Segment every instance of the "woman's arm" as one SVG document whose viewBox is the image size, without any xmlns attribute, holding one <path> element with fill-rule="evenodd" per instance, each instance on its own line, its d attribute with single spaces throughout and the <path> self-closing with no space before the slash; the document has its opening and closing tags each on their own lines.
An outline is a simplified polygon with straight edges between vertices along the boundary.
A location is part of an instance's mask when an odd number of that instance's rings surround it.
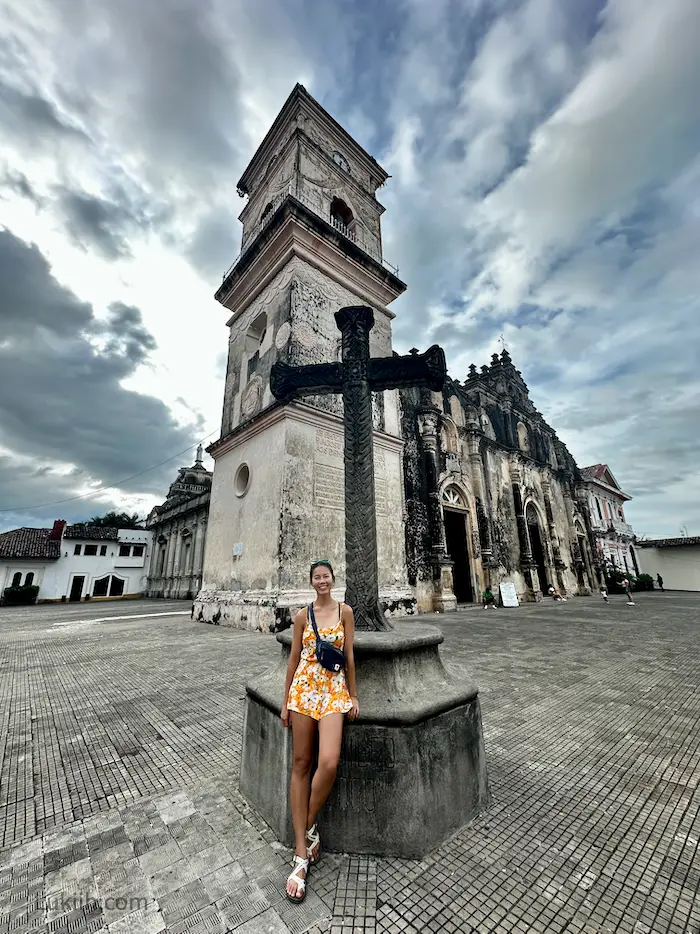
<svg viewBox="0 0 700 934">
<path fill-rule="evenodd" d="M 355 662 L 354 657 L 354 615 L 351 607 L 344 603 L 342 613 L 344 632 L 344 651 L 346 658 L 346 677 L 349 694 L 353 704 L 353 708 L 348 714 L 348 719 L 353 720 L 359 716 L 359 704 L 357 694 Z"/>
<path fill-rule="evenodd" d="M 281 718 L 285 727 L 291 726 L 287 706 L 289 691 L 301 657 L 303 634 L 307 619 L 307 612 L 306 608 L 302 608 L 296 615 L 294 619 L 294 627 L 292 644 L 285 682 L 281 712 Z"/>
</svg>

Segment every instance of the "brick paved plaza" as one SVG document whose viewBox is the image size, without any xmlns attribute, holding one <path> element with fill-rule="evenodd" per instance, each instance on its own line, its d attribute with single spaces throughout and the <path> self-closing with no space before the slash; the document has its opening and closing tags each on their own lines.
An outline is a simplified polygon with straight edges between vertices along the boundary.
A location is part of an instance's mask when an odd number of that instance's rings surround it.
<svg viewBox="0 0 700 934">
<path fill-rule="evenodd" d="M 607 606 L 596 598 L 436 617 L 446 634 L 443 649 L 467 663 L 480 686 L 493 805 L 479 820 L 420 862 L 326 855 L 310 878 L 308 898 L 300 907 L 287 902 L 283 895 L 289 857 L 237 792 L 245 683 L 264 667 L 275 638 L 190 622 L 187 604 L 152 601 L 0 609 L 1 774 L 0 779 L 0 932 L 217 932 L 413 934 L 417 932 L 700 932 L 700 649 L 700 597 L 670 593 L 640 595 L 633 609 L 617 596 Z"/>
</svg>

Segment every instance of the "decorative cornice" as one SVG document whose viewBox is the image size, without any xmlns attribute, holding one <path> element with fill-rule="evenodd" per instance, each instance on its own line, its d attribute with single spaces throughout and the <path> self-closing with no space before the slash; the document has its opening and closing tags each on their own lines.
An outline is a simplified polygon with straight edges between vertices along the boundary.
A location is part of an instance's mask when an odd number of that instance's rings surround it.
<svg viewBox="0 0 700 934">
<path fill-rule="evenodd" d="M 344 432 L 342 417 L 322 411 L 303 403 L 296 402 L 288 404 L 275 404 L 248 423 L 211 445 L 207 451 L 215 460 L 254 437 L 285 420 L 293 421 L 310 425 L 314 427 L 328 429 L 330 424 L 337 427 L 340 434 Z M 383 432 L 373 431 L 374 444 L 378 447 L 401 454 L 405 444 L 401 439 Z"/>
<path fill-rule="evenodd" d="M 396 316 L 386 306 L 395 300 L 406 289 L 406 285 L 380 263 L 291 195 L 282 202 L 264 229 L 244 252 L 215 294 L 216 300 L 234 312 L 227 323 L 229 327 L 291 259 L 295 254 L 391 319 Z"/>
</svg>

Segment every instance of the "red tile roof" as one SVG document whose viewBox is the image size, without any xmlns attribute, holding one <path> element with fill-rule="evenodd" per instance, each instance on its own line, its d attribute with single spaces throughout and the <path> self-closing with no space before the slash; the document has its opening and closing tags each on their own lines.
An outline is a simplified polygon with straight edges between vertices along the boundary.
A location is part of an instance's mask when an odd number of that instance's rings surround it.
<svg viewBox="0 0 700 934">
<path fill-rule="evenodd" d="M 32 558 L 57 560 L 60 556 L 60 540 L 49 540 L 52 529 L 40 529 L 23 527 L 0 534 L 0 558 L 28 559 Z"/>
<path fill-rule="evenodd" d="M 118 537 L 119 529 L 115 527 L 109 527 L 80 523 L 66 526 L 64 534 L 64 538 L 68 539 L 105 540 L 117 541 Z"/>
</svg>

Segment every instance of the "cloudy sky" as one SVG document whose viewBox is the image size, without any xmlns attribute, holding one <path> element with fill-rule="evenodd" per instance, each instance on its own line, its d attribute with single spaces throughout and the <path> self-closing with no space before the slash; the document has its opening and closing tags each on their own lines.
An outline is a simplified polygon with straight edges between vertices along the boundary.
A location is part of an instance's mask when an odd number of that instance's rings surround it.
<svg viewBox="0 0 700 934">
<path fill-rule="evenodd" d="M 470 362 L 486 363 L 502 333 L 535 403 L 581 464 L 607 462 L 633 500 L 627 512 L 638 534 L 700 534 L 700 177 L 700 3 L 696 0 L 384 0 L 22 0 L 0 0 L 0 505 L 0 529 L 87 517 L 113 507 L 145 511 L 162 498 L 176 468 L 193 460 L 192 444 L 217 436 L 225 362 L 227 313 L 211 297 L 241 244 L 235 183 L 296 81 L 300 81 L 392 174 L 383 191 L 385 256 L 399 267 L 409 291 L 396 302 L 395 345 L 400 352 L 438 340 L 445 347 L 452 376 L 463 378 Z M 117 487 L 89 498 L 31 509 L 117 483 Z"/>
</svg>

